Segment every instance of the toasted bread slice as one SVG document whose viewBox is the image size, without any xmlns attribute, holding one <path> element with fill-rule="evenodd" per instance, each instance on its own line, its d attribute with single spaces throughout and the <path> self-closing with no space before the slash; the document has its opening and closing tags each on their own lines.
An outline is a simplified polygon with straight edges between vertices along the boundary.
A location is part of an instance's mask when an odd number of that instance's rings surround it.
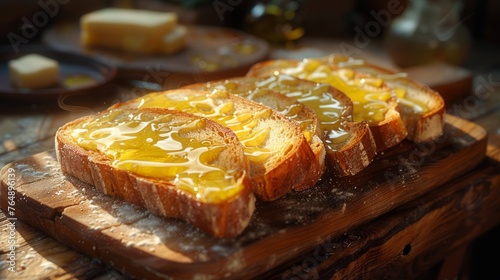
<svg viewBox="0 0 500 280">
<path fill-rule="evenodd" d="M 325 158 L 326 152 L 322 137 L 322 131 L 319 126 L 318 120 L 314 111 L 303 104 L 295 100 L 275 91 L 267 89 L 256 89 L 254 84 L 241 83 L 236 80 L 223 80 L 204 83 L 193 84 L 182 87 L 186 89 L 201 90 L 213 92 L 222 91 L 241 96 L 245 98 L 272 108 L 285 116 L 289 119 L 298 123 L 301 128 L 305 138 L 309 144 L 316 160 L 310 163 L 308 174 L 309 183 L 303 184 L 302 189 L 314 185 L 320 179 L 324 172 L 325 168 Z M 302 190 L 297 188 L 295 190 Z"/>
<path fill-rule="evenodd" d="M 216 93 L 212 93 L 204 91 L 185 89 L 176 89 L 163 92 L 150 93 L 140 98 L 116 105 L 113 107 L 136 108 L 162 108 L 180 110 L 209 118 L 216 121 L 233 130 L 244 147 L 245 153 L 250 162 L 250 178 L 255 194 L 262 200 L 275 200 L 294 189 L 301 190 L 315 185 L 311 181 L 311 176 L 315 176 L 317 181 L 316 174 L 309 174 L 309 165 L 315 160 L 314 155 L 303 134 L 299 125 L 289 120 L 283 115 L 268 107 L 229 93 L 220 91 Z"/>
<path fill-rule="evenodd" d="M 445 104 L 443 99 L 439 93 L 412 80 L 407 78 L 405 73 L 399 73 L 370 64 L 363 60 L 347 57 L 340 55 L 331 55 L 322 59 L 341 68 L 353 69 L 357 72 L 369 75 L 382 80 L 395 91 L 398 101 L 398 110 L 406 126 L 408 133 L 407 139 L 417 142 L 423 142 L 435 139 L 442 135 L 444 126 L 444 120 Z"/>
<path fill-rule="evenodd" d="M 63 173 L 92 185 L 104 193 L 144 207 L 158 215 L 183 219 L 214 237 L 234 237 L 241 233 L 247 226 L 254 210 L 255 200 L 248 177 L 249 166 L 242 146 L 233 132 L 227 128 L 211 120 L 181 112 L 158 109 L 135 110 L 129 109 L 113 109 L 80 118 L 64 125 L 57 132 L 55 139 L 57 157 Z"/>
<path fill-rule="evenodd" d="M 354 175 L 366 167 L 376 155 L 375 146 L 371 133 L 366 124 L 352 123 L 352 103 L 346 95 L 326 84 L 320 84 L 286 75 L 274 75 L 267 77 L 236 77 L 225 80 L 213 81 L 205 83 L 189 85 L 186 87 L 210 90 L 222 89 L 274 108 L 288 117 L 295 120 L 299 119 L 300 123 L 315 124 L 303 127 L 306 134 L 314 134 L 323 141 L 326 148 L 326 160 L 328 168 L 337 176 Z M 314 116 L 308 111 L 313 111 Z M 301 108 L 300 112 L 296 108 Z M 300 117 L 301 113 L 305 116 Z"/>
<path fill-rule="evenodd" d="M 341 69 L 329 63 L 316 59 L 305 59 L 303 60 L 275 60 L 258 63 L 252 66 L 247 75 L 251 77 L 265 77 L 281 73 L 316 82 L 327 83 L 331 85 L 347 95 L 353 101 L 353 117 L 355 122 L 364 122 L 368 123 L 376 143 L 376 150 L 381 151 L 385 150 L 401 142 L 407 135 L 406 127 L 397 110 L 397 100 L 391 89 L 376 79 L 371 79 L 368 76 L 360 74 L 348 69 Z"/>
</svg>

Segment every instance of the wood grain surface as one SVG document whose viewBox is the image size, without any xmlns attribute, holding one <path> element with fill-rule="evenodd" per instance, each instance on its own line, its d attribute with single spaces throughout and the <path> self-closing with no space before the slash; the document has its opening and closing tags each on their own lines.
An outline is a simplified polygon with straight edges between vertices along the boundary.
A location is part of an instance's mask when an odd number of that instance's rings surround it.
<svg viewBox="0 0 500 280">
<path fill-rule="evenodd" d="M 390 215 L 383 215 L 371 222 L 338 236 L 327 239 L 318 246 L 291 262 L 286 263 L 261 276 L 266 279 L 416 279 L 449 255 L 456 255 L 455 250 L 461 249 L 474 236 L 492 228 L 500 222 L 498 199 L 500 195 L 500 165 L 493 166 L 488 162 L 500 160 L 500 150 L 495 151 L 471 173 L 456 179 L 420 197 L 393 210 Z M 456 272 L 465 267 L 454 267 Z"/>
<path fill-rule="evenodd" d="M 177 220 L 159 218 L 130 204 L 113 199 L 95 192 L 92 187 L 64 177 L 60 172 L 53 152 L 46 152 L 6 165 L 2 170 L 2 196 L 7 197 L 8 173 L 15 172 L 16 200 L 16 218 L 40 230 L 91 258 L 96 258 L 124 273 L 148 279 L 206 277 L 239 279 L 259 276 L 310 252 L 325 242 L 339 238 L 355 228 L 436 189 L 477 166 L 485 157 L 487 138 L 485 130 L 473 123 L 447 115 L 444 136 L 434 142 L 417 145 L 407 141 L 383 154 L 363 172 L 353 177 L 337 179 L 326 175 L 315 188 L 302 192 L 293 193 L 279 200 L 269 203 L 258 203 L 255 215 L 248 229 L 236 239 L 214 239 Z M 1 200 L 0 207 L 7 211 L 7 200 Z M 410 218 L 405 227 L 414 225 Z M 393 246 L 391 250 L 400 250 L 400 246 Z M 385 233 L 375 233 L 371 238 Z M 348 235 L 348 242 L 355 237 Z M 355 253 L 349 258 L 357 258 Z"/>
</svg>

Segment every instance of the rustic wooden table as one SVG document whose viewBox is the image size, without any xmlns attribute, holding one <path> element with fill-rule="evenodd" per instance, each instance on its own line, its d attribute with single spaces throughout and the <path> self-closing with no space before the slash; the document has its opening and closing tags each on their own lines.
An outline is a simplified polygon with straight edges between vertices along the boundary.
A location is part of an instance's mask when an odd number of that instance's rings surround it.
<svg viewBox="0 0 500 280">
<path fill-rule="evenodd" d="M 433 275 L 443 279 L 450 279 L 468 272 L 463 269 L 469 267 L 471 245 L 476 239 L 500 225 L 500 123 L 500 68 L 474 68 L 475 85 L 468 94 L 448 104 L 449 112 L 463 119 L 467 119 L 488 131 L 486 158 L 472 170 L 427 192 L 425 196 L 419 196 L 387 213 L 376 214 L 354 228 L 330 236 L 307 251 L 301 252 L 290 261 L 269 265 L 273 269 L 263 270 L 259 277 L 277 279 L 328 278 L 371 279 L 383 276 L 389 278 L 417 278 L 439 264 L 439 270 Z M 92 93 L 86 98 L 76 96 L 65 101 L 66 106 L 54 106 L 53 101 L 47 104 L 13 103 L 7 100 L 1 100 L 0 123 L 0 166 L 53 149 L 53 137 L 57 128 L 66 122 L 83 115 L 103 109 L 118 101 L 128 99 L 144 91 L 125 80 L 116 80 Z M 3 210 L 0 214 L 0 279 L 114 279 L 131 278 L 98 259 L 87 256 L 50 237 L 20 220 L 9 220 Z M 11 268 L 10 260 L 15 262 L 15 269 Z M 14 250 L 10 247 L 12 241 L 15 246 Z"/>
</svg>

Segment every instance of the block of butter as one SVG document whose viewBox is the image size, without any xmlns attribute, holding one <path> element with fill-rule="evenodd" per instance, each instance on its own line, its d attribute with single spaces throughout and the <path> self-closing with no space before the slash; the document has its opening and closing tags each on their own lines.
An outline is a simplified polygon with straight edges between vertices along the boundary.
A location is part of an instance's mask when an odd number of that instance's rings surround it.
<svg viewBox="0 0 500 280">
<path fill-rule="evenodd" d="M 106 8 L 86 14 L 80 19 L 81 35 L 81 40 L 84 47 L 103 47 L 118 50 L 140 53 L 173 53 L 184 47 L 186 34 L 183 26 L 177 25 L 177 14 L 170 12 L 160 12 L 145 10 L 114 8 Z"/>
<path fill-rule="evenodd" d="M 22 88 L 43 88 L 52 86 L 58 84 L 59 74 L 59 64 L 56 60 L 37 54 L 29 54 L 19 58 L 9 61 L 9 73 L 11 82 L 14 86 Z"/>
<path fill-rule="evenodd" d="M 170 54 L 178 52 L 180 50 L 185 47 L 186 43 L 187 32 L 187 28 L 186 27 L 181 25 L 177 25 L 172 32 L 162 37 L 162 43 L 160 49 L 165 53 Z"/>
</svg>

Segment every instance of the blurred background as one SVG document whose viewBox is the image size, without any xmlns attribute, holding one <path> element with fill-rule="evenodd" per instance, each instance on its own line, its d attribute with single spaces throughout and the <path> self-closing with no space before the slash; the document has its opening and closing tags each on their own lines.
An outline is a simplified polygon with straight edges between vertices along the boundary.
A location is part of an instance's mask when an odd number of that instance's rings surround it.
<svg viewBox="0 0 500 280">
<path fill-rule="evenodd" d="M 357 0 L 335 1 L 305 0 L 137 0 L 19 0 L 15 1 L 0 1 L 0 9 L 2 16 L 0 43 L 7 50 L 20 50 L 30 45 L 43 43 L 43 34 L 63 22 L 77 22 L 83 14 L 110 6 L 176 12 L 180 23 L 201 26 L 230 27 L 256 36 L 268 42 L 271 48 L 268 58 L 293 58 L 314 57 L 337 53 L 364 59 L 385 68 L 407 72 L 408 76 L 440 92 L 448 103 L 471 93 L 474 83 L 473 73 L 479 75 L 486 73 L 494 75 L 493 80 L 500 79 L 500 35 L 497 29 L 500 24 L 500 1 L 492 0 Z M 239 72 L 232 72 L 233 76 L 244 73 L 245 68 Z"/>
<path fill-rule="evenodd" d="M 455 63 L 463 63 L 467 61 L 467 48 L 470 43 L 489 43 L 500 47 L 500 35 L 497 29 L 500 24 L 500 1 L 490 0 L 350 0 L 342 1 L 296 0 L 254 0 L 250 1 L 236 0 L 148 0 L 144 1 L 120 0 L 90 0 L 86 1 L 66 0 L 19 0 L 17 1 L 0 1 L 0 8 L 2 19 L 0 43 L 5 46 L 11 44 L 13 37 L 5 36 L 12 32 L 18 34 L 30 24 L 35 25 L 39 31 L 29 41 L 34 43 L 40 35 L 55 22 L 76 20 L 85 13 L 109 6 L 132 7 L 159 10 L 168 10 L 177 12 L 182 23 L 234 27 L 262 37 L 275 45 L 291 46 L 298 47 L 303 38 L 319 38 L 353 40 L 357 38 L 358 47 L 363 47 L 366 40 L 379 41 L 390 41 L 384 49 L 397 65 L 404 67 L 426 62 L 433 59 L 444 59 L 445 55 L 425 54 L 420 50 L 420 55 L 412 58 L 397 50 L 411 45 L 416 53 L 420 49 L 443 48 L 455 53 L 445 59 Z M 52 11 L 46 24 L 43 15 L 39 14 L 41 7 L 41 2 Z M 424 44 L 411 44 L 425 39 Z M 405 53 L 411 53 L 407 47 Z"/>
</svg>

